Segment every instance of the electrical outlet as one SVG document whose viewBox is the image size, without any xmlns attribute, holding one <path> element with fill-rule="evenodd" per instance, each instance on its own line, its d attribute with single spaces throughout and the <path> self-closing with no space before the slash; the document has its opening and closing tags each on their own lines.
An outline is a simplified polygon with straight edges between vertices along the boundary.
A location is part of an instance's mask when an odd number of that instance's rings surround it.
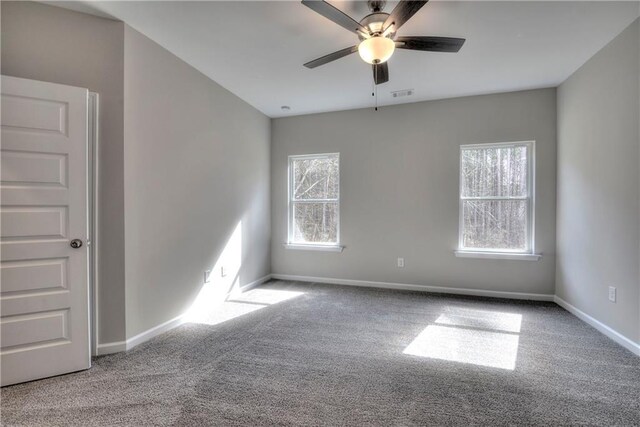
<svg viewBox="0 0 640 427">
<path fill-rule="evenodd" d="M 610 286 L 608 288 L 608 298 L 611 302 L 615 303 L 617 298 L 615 297 L 617 297 L 616 293 L 617 293 L 616 287 Z"/>
<path fill-rule="evenodd" d="M 397 266 L 400 268 L 404 268 L 405 264 L 404 263 L 404 258 L 398 258 L 397 261 Z"/>
<path fill-rule="evenodd" d="M 204 273 L 204 283 L 208 283 L 210 282 L 211 270 L 206 270 Z"/>
<path fill-rule="evenodd" d="M 227 275 L 227 270 L 223 265 L 221 268 L 220 274 L 221 272 L 221 277 L 226 277 Z"/>
</svg>

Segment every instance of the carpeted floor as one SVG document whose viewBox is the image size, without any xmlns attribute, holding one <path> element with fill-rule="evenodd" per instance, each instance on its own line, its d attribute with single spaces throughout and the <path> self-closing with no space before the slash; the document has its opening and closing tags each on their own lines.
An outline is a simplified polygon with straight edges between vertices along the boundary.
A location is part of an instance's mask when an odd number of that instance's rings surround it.
<svg viewBox="0 0 640 427">
<path fill-rule="evenodd" d="M 552 303 L 537 303 L 273 281 L 226 303 L 214 313 L 199 318 L 202 323 L 186 324 L 128 352 L 96 358 L 92 370 L 4 388 L 0 393 L 3 425 L 191 425 L 330 425 L 573 425 L 640 425 L 640 359 Z"/>
</svg>

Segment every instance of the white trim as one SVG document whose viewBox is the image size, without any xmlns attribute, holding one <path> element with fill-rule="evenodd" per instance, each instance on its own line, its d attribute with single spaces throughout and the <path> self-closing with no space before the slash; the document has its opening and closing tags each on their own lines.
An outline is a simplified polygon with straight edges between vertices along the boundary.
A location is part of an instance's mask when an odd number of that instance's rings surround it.
<svg viewBox="0 0 640 427">
<path fill-rule="evenodd" d="M 272 274 L 271 279 L 323 283 L 341 285 L 365 287 L 400 290 L 406 290 L 426 292 L 476 296 L 541 301 L 554 301 L 554 295 L 548 294 L 522 293 L 518 292 L 498 291 L 448 287 L 418 285 L 414 284 L 407 284 L 358 280 L 319 277 L 303 276 L 280 274 Z"/>
<path fill-rule="evenodd" d="M 476 251 L 456 250 L 454 252 L 456 257 L 465 258 L 475 258 L 496 259 L 515 260 L 538 261 L 542 256 L 542 254 L 515 253 L 503 252 L 488 252 Z"/>
<path fill-rule="evenodd" d="M 97 356 L 121 352 L 130 350 L 136 346 L 172 329 L 173 329 L 183 324 L 183 315 L 182 315 L 149 329 L 124 341 L 98 344 L 97 349 Z"/>
<path fill-rule="evenodd" d="M 184 322 L 184 312 L 183 314 L 161 324 L 147 330 L 131 338 L 127 339 L 126 344 L 126 350 L 130 350 L 136 346 L 153 338 L 159 335 L 169 331 L 183 324 Z M 236 292 L 243 293 L 252 289 L 267 281 L 271 278 L 271 275 L 266 275 L 246 285 L 239 288 Z"/>
<path fill-rule="evenodd" d="M 89 92 L 88 96 L 89 128 L 89 156 L 88 163 L 89 195 L 89 228 L 88 241 L 89 251 L 90 291 L 91 297 L 90 306 L 91 326 L 92 324 L 91 337 L 91 355 L 95 356 L 100 354 L 99 333 L 99 279 L 98 270 L 99 262 L 97 241 L 98 243 L 98 229 L 99 207 L 98 197 L 99 143 L 99 93 Z"/>
<path fill-rule="evenodd" d="M 330 245 L 310 244 L 304 245 L 306 244 L 282 244 L 286 249 L 293 250 L 315 251 L 336 252 L 341 252 L 344 250 L 344 246 L 336 245 Z"/>
<path fill-rule="evenodd" d="M 341 187 L 340 178 L 341 174 L 340 167 L 340 152 L 334 153 L 309 154 L 301 155 L 288 155 L 287 178 L 287 243 L 295 246 L 304 245 L 298 242 L 293 242 L 293 223 L 295 203 L 333 203 L 337 204 L 337 225 L 336 242 L 330 245 L 336 247 L 340 245 L 340 225 Z M 299 200 L 294 200 L 293 195 L 293 183 L 292 164 L 294 160 L 317 159 L 329 159 L 337 156 L 338 162 L 338 195 L 336 199 Z"/>
<path fill-rule="evenodd" d="M 149 340 L 155 337 L 179 326 L 184 323 L 183 319 L 184 315 L 181 315 L 174 318 L 149 329 L 130 338 L 126 340 L 126 350 L 129 350 L 140 344 Z"/>
<path fill-rule="evenodd" d="M 100 344 L 97 346 L 96 355 L 105 355 L 130 350 L 139 345 L 155 337 L 171 330 L 181 325 L 185 322 L 183 318 L 185 314 L 183 314 L 172 319 L 136 335 L 124 341 Z M 254 288 L 271 279 L 271 275 L 266 275 L 238 289 L 237 292 L 242 293 L 246 292 Z"/>
<path fill-rule="evenodd" d="M 466 252 L 478 252 L 478 248 L 467 248 L 463 247 L 463 204 L 465 200 L 527 200 L 528 204 L 527 227 L 526 231 L 527 237 L 527 255 L 535 253 L 535 180 L 536 172 L 535 145 L 535 140 L 520 141 L 491 143 L 482 143 L 466 144 L 460 145 L 459 152 L 459 171 L 458 175 L 459 181 L 459 219 L 458 242 L 458 250 Z M 462 176 L 462 154 L 465 149 L 486 149 L 512 147 L 517 147 L 519 146 L 525 146 L 527 151 L 527 186 L 528 193 L 526 197 L 482 197 L 462 198 L 463 183 Z M 492 258 L 478 256 L 477 258 Z M 485 251 L 491 251 L 489 248 Z"/>
<path fill-rule="evenodd" d="M 248 291 L 268 281 L 272 278 L 270 273 L 254 281 L 239 288 L 240 292 L 243 293 Z"/>
<path fill-rule="evenodd" d="M 428 286 L 387 282 L 380 282 L 357 280 L 278 274 L 270 274 L 240 288 L 241 293 L 257 287 L 271 279 L 323 283 L 339 285 L 415 291 L 461 295 L 478 296 L 513 299 L 554 302 L 577 317 L 640 357 L 640 344 L 634 342 L 611 328 L 568 303 L 556 295 L 485 290 Z M 97 355 L 104 355 L 128 350 L 156 336 L 175 328 L 183 323 L 182 315 L 148 330 L 125 341 L 101 344 L 97 345 Z"/>
<path fill-rule="evenodd" d="M 640 344 L 633 341 L 601 322 L 572 305 L 556 295 L 554 298 L 554 302 L 577 317 L 617 343 L 640 357 Z"/>
<path fill-rule="evenodd" d="M 96 350 L 96 356 L 100 356 L 110 354 L 121 352 L 126 350 L 126 341 L 119 341 L 117 342 L 98 344 Z"/>
</svg>

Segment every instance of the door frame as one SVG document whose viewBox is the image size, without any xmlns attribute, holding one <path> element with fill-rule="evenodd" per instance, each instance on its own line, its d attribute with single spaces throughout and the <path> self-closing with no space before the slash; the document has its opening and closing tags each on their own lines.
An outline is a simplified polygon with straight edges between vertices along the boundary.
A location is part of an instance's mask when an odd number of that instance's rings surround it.
<svg viewBox="0 0 640 427">
<path fill-rule="evenodd" d="M 99 94 L 90 91 L 88 97 L 88 126 L 87 175 L 87 190 L 88 216 L 87 220 L 88 236 L 87 246 L 89 251 L 88 262 L 88 279 L 89 299 L 88 303 L 90 322 L 90 333 L 91 357 L 98 356 L 99 332 L 98 312 L 99 302 L 98 247 L 98 231 L 99 207 L 98 189 L 99 177 Z"/>
</svg>

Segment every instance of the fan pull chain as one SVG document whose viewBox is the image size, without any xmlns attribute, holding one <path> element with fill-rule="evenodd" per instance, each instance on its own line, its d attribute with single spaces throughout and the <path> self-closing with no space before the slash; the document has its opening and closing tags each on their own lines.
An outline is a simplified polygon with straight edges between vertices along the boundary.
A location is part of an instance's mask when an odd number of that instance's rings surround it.
<svg viewBox="0 0 640 427">
<path fill-rule="evenodd" d="M 373 95 L 375 96 L 375 111 L 378 111 L 378 95 L 377 97 L 378 92 L 377 87 L 378 67 L 377 65 L 374 65 L 374 91 Z"/>
<path fill-rule="evenodd" d="M 375 72 L 376 72 L 374 67 L 374 79 L 372 83 L 372 97 L 375 97 L 375 91 L 376 87 L 375 83 L 376 79 Z"/>
</svg>

